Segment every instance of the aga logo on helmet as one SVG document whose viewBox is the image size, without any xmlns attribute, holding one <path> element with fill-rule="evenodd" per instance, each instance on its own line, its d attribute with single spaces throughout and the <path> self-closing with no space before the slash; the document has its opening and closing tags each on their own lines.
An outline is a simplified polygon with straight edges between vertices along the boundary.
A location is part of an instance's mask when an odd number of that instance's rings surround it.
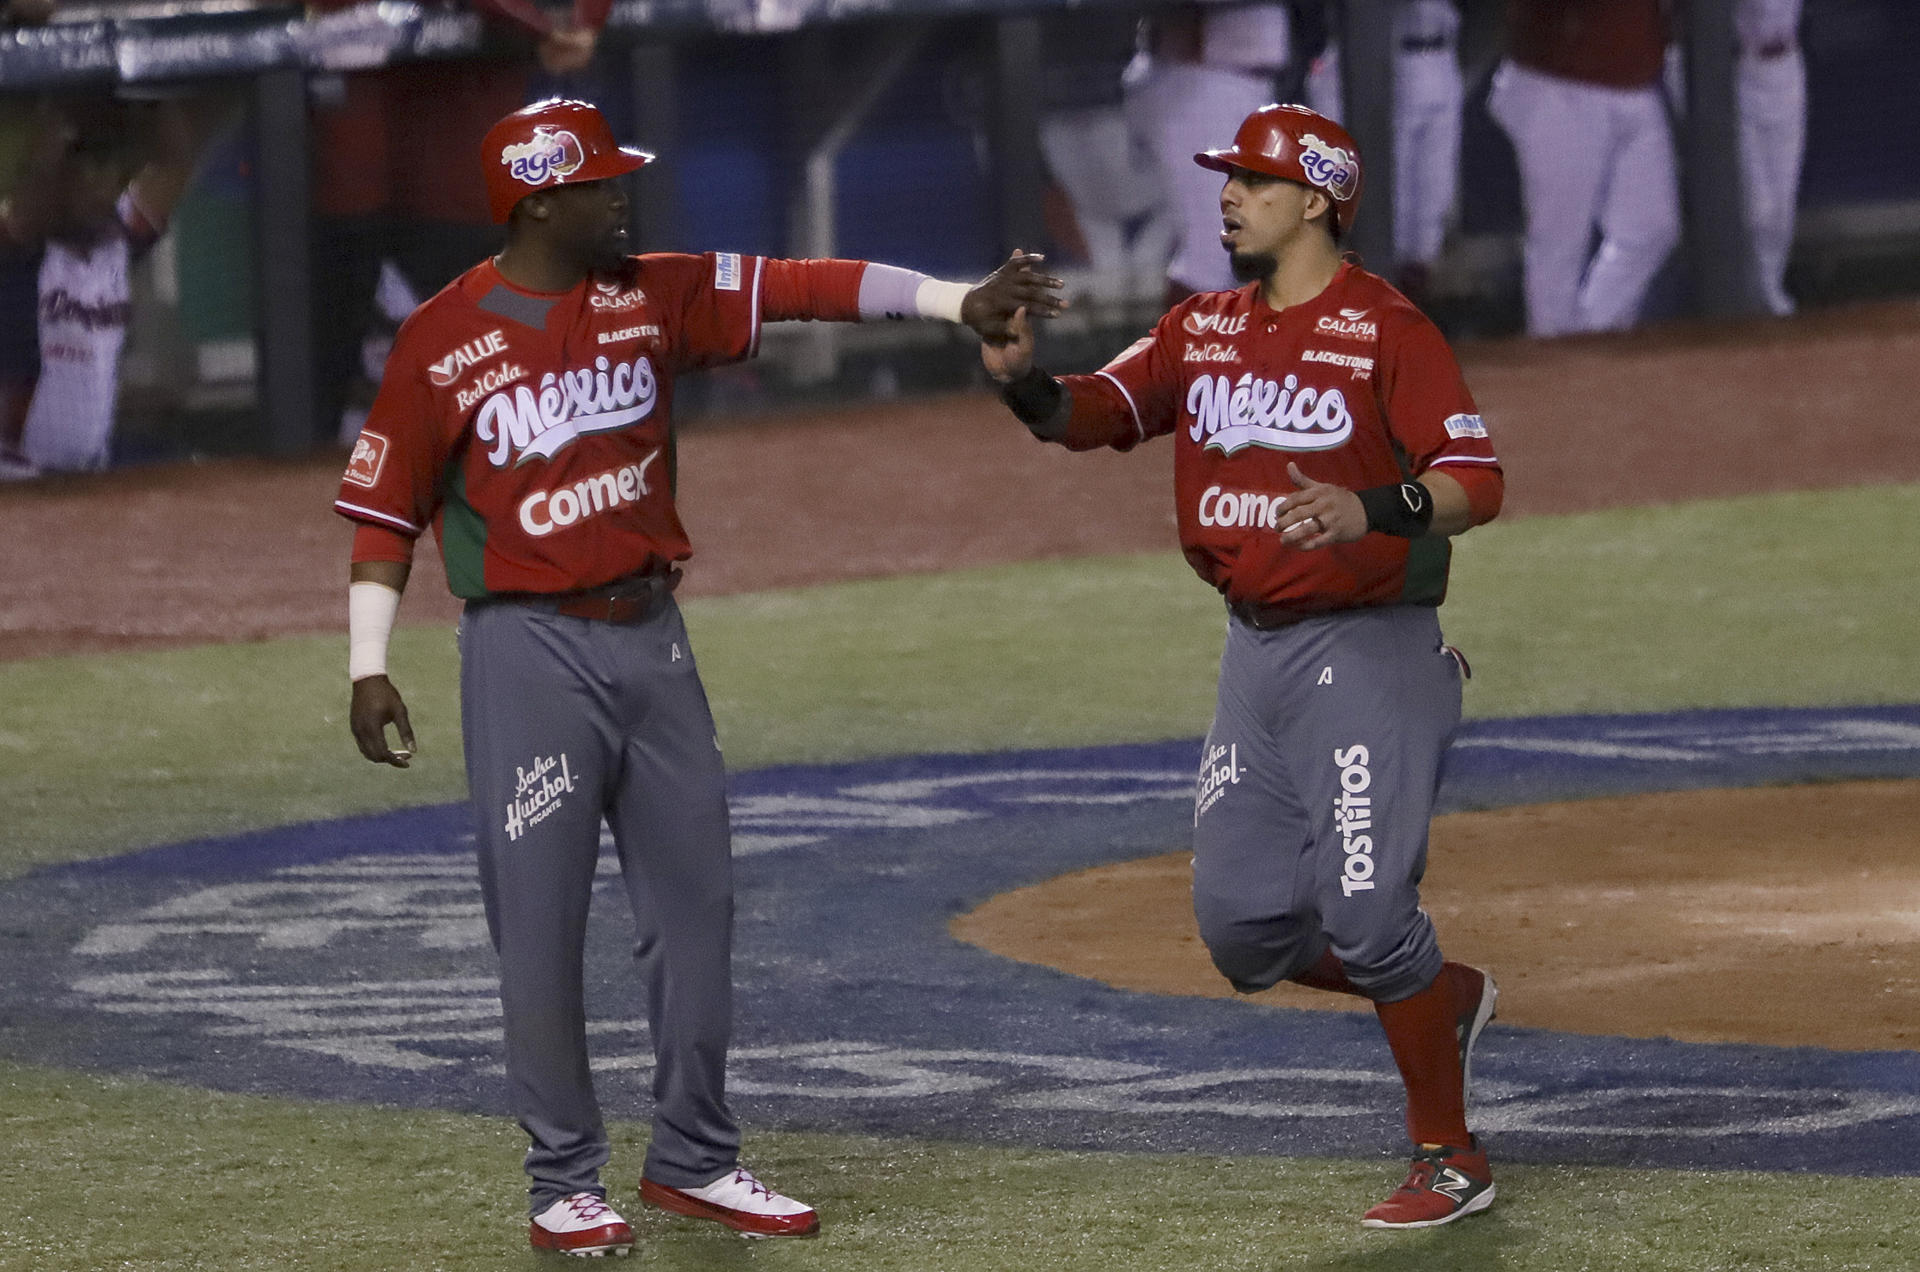
<svg viewBox="0 0 1920 1272">
<path fill-rule="evenodd" d="M 1358 186 L 1360 171 L 1357 157 L 1345 148 L 1334 146 L 1309 133 L 1301 137 L 1300 165 L 1311 182 L 1329 191 L 1335 198 L 1343 201 L 1352 198 Z"/>
<path fill-rule="evenodd" d="M 532 138 L 526 142 L 509 145 L 503 148 L 500 158 L 513 178 L 535 187 L 567 177 L 579 169 L 585 160 L 584 149 L 572 131 L 548 126 L 536 126 Z"/>
</svg>

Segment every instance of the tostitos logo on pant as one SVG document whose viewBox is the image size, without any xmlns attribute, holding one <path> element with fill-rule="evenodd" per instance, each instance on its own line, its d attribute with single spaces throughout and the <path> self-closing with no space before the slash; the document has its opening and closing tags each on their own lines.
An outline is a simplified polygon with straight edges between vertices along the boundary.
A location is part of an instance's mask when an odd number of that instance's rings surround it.
<svg viewBox="0 0 1920 1272">
<path fill-rule="evenodd" d="M 1364 794 L 1371 786 L 1370 753 L 1363 744 L 1333 752 L 1333 762 L 1339 769 L 1340 794 L 1335 800 L 1335 824 L 1340 833 L 1342 850 L 1345 856 L 1341 881 L 1343 896 L 1350 897 L 1359 892 L 1373 889 L 1374 860 L 1372 856 L 1373 842 L 1371 835 L 1360 833 L 1373 827 L 1371 798 Z"/>
</svg>

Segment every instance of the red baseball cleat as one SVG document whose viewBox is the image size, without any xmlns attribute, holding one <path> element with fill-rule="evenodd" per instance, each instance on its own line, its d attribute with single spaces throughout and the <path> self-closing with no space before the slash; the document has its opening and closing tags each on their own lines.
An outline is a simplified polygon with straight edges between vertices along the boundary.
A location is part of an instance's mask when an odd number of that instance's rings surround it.
<svg viewBox="0 0 1920 1272">
<path fill-rule="evenodd" d="M 1495 1187 L 1487 1157 L 1475 1141 L 1469 1148 L 1423 1145 L 1413 1158 L 1409 1177 L 1389 1198 L 1366 1212 L 1362 1220 L 1364 1227 L 1399 1229 L 1435 1227 L 1490 1207 L 1495 1198 Z"/>
<path fill-rule="evenodd" d="M 529 1230 L 530 1243 L 533 1247 L 581 1257 L 626 1256 L 635 1242 L 632 1228 L 599 1195 L 591 1192 L 578 1192 L 561 1199 L 532 1218 Z"/>
<path fill-rule="evenodd" d="M 640 1181 L 640 1198 L 645 1202 L 678 1214 L 713 1220 L 751 1237 L 809 1236 L 820 1230 L 817 1211 L 766 1187 L 749 1172 L 738 1168 L 708 1184 L 694 1189 L 675 1189 L 644 1178 Z"/>
</svg>

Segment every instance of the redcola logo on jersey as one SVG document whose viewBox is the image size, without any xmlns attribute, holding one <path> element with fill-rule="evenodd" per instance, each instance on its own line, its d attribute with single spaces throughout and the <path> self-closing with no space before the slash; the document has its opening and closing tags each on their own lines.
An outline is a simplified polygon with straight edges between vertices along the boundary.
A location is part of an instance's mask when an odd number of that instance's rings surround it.
<svg viewBox="0 0 1920 1272">
<path fill-rule="evenodd" d="M 574 134 L 567 130 L 539 125 L 527 142 L 508 145 L 502 149 L 501 160 L 513 178 L 536 187 L 567 176 L 578 170 L 584 161 L 584 149 Z"/>
<path fill-rule="evenodd" d="M 1290 451 L 1321 451 L 1340 447 L 1351 437 L 1355 422 L 1339 389 L 1318 390 L 1300 384 L 1298 376 L 1289 373 L 1280 383 L 1248 372 L 1231 383 L 1226 375 L 1200 376 L 1191 384 L 1185 406 L 1194 418 L 1189 430 L 1190 439 L 1229 456 L 1248 446 Z"/>
<path fill-rule="evenodd" d="M 658 381 L 649 359 L 643 354 L 629 362 L 611 363 L 603 356 L 596 359 L 593 367 L 546 373 L 536 390 L 524 384 L 493 394 L 477 409 L 474 427 L 477 440 L 491 446 L 486 458 L 496 469 L 524 463 L 533 458 L 549 459 L 581 436 L 624 428 L 649 416 L 657 403 Z"/>
</svg>

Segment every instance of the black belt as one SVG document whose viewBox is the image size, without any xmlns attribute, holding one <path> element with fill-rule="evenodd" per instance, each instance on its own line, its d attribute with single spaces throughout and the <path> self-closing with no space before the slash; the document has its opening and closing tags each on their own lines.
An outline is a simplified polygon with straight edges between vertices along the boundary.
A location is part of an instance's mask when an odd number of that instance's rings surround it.
<svg viewBox="0 0 1920 1272">
<path fill-rule="evenodd" d="M 1324 610 L 1302 611 L 1298 607 L 1238 600 L 1228 600 L 1227 605 L 1230 614 L 1244 624 L 1260 631 L 1278 630 L 1329 612 Z"/>
<path fill-rule="evenodd" d="M 1782 39 L 1743 48 L 1746 54 L 1758 60 L 1774 60 L 1793 52 L 1798 45 L 1791 39 Z"/>
<path fill-rule="evenodd" d="M 503 594 L 489 599 L 533 606 L 559 615 L 618 624 L 631 624 L 645 621 L 659 611 L 677 586 L 683 574 L 677 567 L 669 567 L 662 571 L 628 576 L 594 588 L 551 594 Z"/>
<path fill-rule="evenodd" d="M 1453 40 L 1448 36 L 1416 37 L 1402 38 L 1399 43 L 1400 50 L 1408 52 L 1431 52 L 1449 49 L 1453 46 Z"/>
</svg>

